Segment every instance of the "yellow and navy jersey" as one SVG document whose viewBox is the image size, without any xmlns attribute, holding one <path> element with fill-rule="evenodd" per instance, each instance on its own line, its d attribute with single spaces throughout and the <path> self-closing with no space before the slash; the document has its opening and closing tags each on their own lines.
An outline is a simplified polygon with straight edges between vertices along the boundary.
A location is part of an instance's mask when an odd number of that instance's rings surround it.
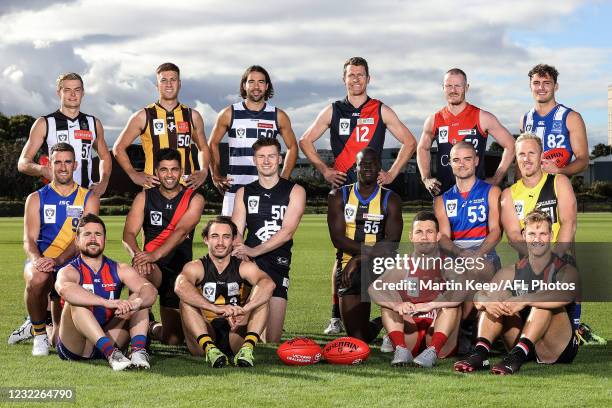
<svg viewBox="0 0 612 408">
<path fill-rule="evenodd" d="M 385 238 L 385 219 L 387 216 L 387 204 L 391 191 L 377 185 L 375 189 L 369 197 L 363 198 L 358 190 L 358 183 L 354 183 L 340 188 L 344 205 L 345 233 L 346 237 L 358 242 L 371 246 Z M 337 258 L 342 264 L 342 268 L 344 268 L 353 255 L 338 250 L 337 254 Z"/>
<path fill-rule="evenodd" d="M 520 222 L 521 229 L 524 229 L 524 217 L 535 209 L 538 209 L 547 213 L 551 218 L 553 222 L 552 228 L 553 234 L 553 242 L 556 242 L 560 226 L 558 210 L 558 202 L 556 194 L 556 175 L 543 173 L 543 176 L 536 186 L 529 188 L 525 186 L 522 179 L 511 186 L 511 193 L 514 206 Z"/>
<path fill-rule="evenodd" d="M 191 108 L 179 103 L 173 110 L 167 111 L 158 103 L 153 103 L 144 108 L 146 115 L 146 124 L 144 132 L 140 135 L 142 145 L 145 155 L 145 173 L 152 175 L 156 165 L 155 160 L 155 156 L 158 151 L 163 148 L 170 148 L 178 150 L 181 156 L 181 164 L 184 170 L 185 175 L 192 174 L 195 168 L 191 154 L 191 145 L 194 128 L 191 115 Z"/>
<path fill-rule="evenodd" d="M 210 257 L 207 255 L 204 257 L 200 258 L 204 269 L 204 277 L 201 281 L 196 283 L 196 287 L 200 289 L 205 299 L 216 305 L 225 305 L 244 306 L 250 293 L 251 287 L 247 280 L 242 278 L 239 272 L 239 268 L 242 261 L 234 256 L 230 256 L 230 261 L 228 265 L 223 271 L 219 272 Z M 205 311 L 204 316 L 209 320 L 220 317 L 211 312 Z"/>
<path fill-rule="evenodd" d="M 37 241 L 37 246 L 41 254 L 46 257 L 54 258 L 58 256 L 69 246 L 76 236 L 76 227 L 91 194 L 91 191 L 82 187 L 75 183 L 72 192 L 66 196 L 61 195 L 55 188 L 54 183 L 53 182 L 38 190 L 40 202 L 39 208 L 40 224 L 40 230 Z"/>
</svg>

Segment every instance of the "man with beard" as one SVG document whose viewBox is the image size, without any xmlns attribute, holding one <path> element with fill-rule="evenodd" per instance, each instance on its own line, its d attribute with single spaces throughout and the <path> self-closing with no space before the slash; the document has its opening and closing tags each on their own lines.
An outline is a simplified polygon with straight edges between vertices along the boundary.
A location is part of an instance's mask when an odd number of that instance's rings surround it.
<svg viewBox="0 0 612 408">
<path fill-rule="evenodd" d="M 357 154 L 356 168 L 358 181 L 331 191 L 328 198 L 328 214 L 327 218 L 331 241 L 337 250 L 337 267 L 335 277 L 338 291 L 341 316 L 348 335 L 370 342 L 376 338 L 382 326 L 378 321 L 370 321 L 371 304 L 362 297 L 370 283 L 362 280 L 370 275 L 364 272 L 371 271 L 370 264 L 374 257 L 393 255 L 400 241 L 403 225 L 401 210 L 401 200 L 396 193 L 380 186 L 377 181 L 381 168 L 380 158 L 374 149 L 366 148 Z"/>
<path fill-rule="evenodd" d="M 186 342 L 191 355 L 204 356 L 214 369 L 228 365 L 228 356 L 234 355 L 232 361 L 238 367 L 252 367 L 254 363 L 253 350 L 265 327 L 268 313 L 268 302 L 276 286 L 268 275 L 259 269 L 255 263 L 241 260 L 231 255 L 233 248 L 233 242 L 237 234 L 237 227 L 229 217 L 219 216 L 207 222 L 202 234 L 205 243 L 208 247 L 208 255 L 187 264 L 177 279 L 175 290 L 180 299 L 181 315 L 186 336 Z"/>
<path fill-rule="evenodd" d="M 165 344 L 182 344 L 183 336 L 179 310 L 179 300 L 174 291 L 175 280 L 184 265 L 192 259 L 192 251 L 193 231 L 200 219 L 205 203 L 204 197 L 191 188 L 182 186 L 179 181 L 183 175 L 180 153 L 173 149 L 162 149 L 157 152 L 155 175 L 160 182 L 158 186 L 142 191 L 136 196 L 126 220 L 123 233 L 123 243 L 132 257 L 132 264 L 140 275 L 152 282 L 159 291 L 161 323 L 151 322 L 151 337 Z M 144 236 L 142 250 L 139 246 L 136 239 L 142 228 Z"/>
<path fill-rule="evenodd" d="M 282 334 L 287 304 L 291 258 L 292 239 L 304 212 L 306 201 L 306 193 L 303 187 L 280 177 L 279 170 L 282 160 L 280 143 L 275 139 L 268 138 L 259 140 L 253 144 L 254 160 L 258 174 L 257 180 L 237 190 L 232 220 L 237 226 L 240 243 L 234 245 L 233 255 L 243 259 L 252 259 L 258 267 L 272 278 L 276 286 L 269 303 L 270 310 L 265 332 L 265 342 L 279 343 Z M 249 230 L 246 239 L 242 244 L 245 228 Z"/>
<path fill-rule="evenodd" d="M 345 62 L 343 69 L 343 79 L 347 94 L 343 100 L 338 100 L 324 108 L 300 139 L 300 148 L 312 164 L 334 188 L 357 182 L 356 163 L 356 155 L 366 147 L 372 148 L 381 158 L 387 129 L 397 140 L 401 146 L 393 165 L 387 170 L 381 169 L 376 180 L 380 186 L 393 183 L 413 154 L 416 146 L 416 140 L 410 131 L 401 121 L 392 109 L 379 100 L 370 98 L 366 92 L 370 81 L 368 62 L 362 57 L 352 57 Z M 328 327 L 324 330 L 324 334 L 337 334 L 342 331 L 337 293 L 334 276 L 337 266 L 332 267 L 332 316 Z M 322 137 L 329 128 L 330 143 L 335 162 L 331 167 L 321 159 L 314 145 L 316 141 Z"/>
<path fill-rule="evenodd" d="M 489 368 L 489 352 L 494 341 L 501 336 L 510 351 L 500 362 L 490 369 L 493 374 L 508 375 L 517 373 L 524 362 L 534 359 L 543 364 L 571 363 L 577 354 L 578 344 L 570 319 L 571 311 L 577 288 L 577 271 L 573 266 L 553 252 L 550 245 L 553 235 L 553 222 L 547 212 L 535 210 L 525 215 L 523 235 L 527 245 L 528 256 L 520 260 L 515 264 L 501 269 L 490 282 L 503 289 L 478 292 L 475 297 L 475 307 L 481 311 L 478 329 L 478 336 L 474 351 L 464 360 L 458 361 L 454 366 L 455 371 L 470 372 Z M 554 289 L 541 289 L 542 283 L 552 284 Z"/>
<path fill-rule="evenodd" d="M 203 117 L 195 110 L 177 101 L 181 87 L 180 72 L 179 67 L 172 63 L 163 63 L 156 70 L 156 85 L 159 92 L 159 100 L 133 114 L 114 145 L 113 150 L 117 161 L 134 183 L 145 188 L 150 188 L 160 184 L 159 178 L 153 173 L 158 163 L 154 160 L 158 151 L 163 148 L 169 148 L 176 149 L 180 154 L 180 164 L 186 178 L 180 182 L 196 191 L 206 180 L 210 158 L 210 154 L 206 142 Z M 145 171 L 139 172 L 131 165 L 126 149 L 140 136 L 145 156 Z M 198 162 L 200 170 L 196 170 L 191 154 L 193 142 L 198 150 Z"/>
<path fill-rule="evenodd" d="M 148 325 L 148 308 L 154 303 L 157 293 L 154 287 L 142 277 L 129 265 L 117 263 L 103 255 L 106 241 L 106 229 L 103 221 L 95 215 L 89 213 L 78 221 L 76 242 L 80 255 L 59 271 L 55 287 L 64 300 L 57 351 L 61 359 L 74 361 L 106 358 L 113 370 L 118 371 L 131 367 L 150 369 L 149 359 L 145 350 Z M 119 349 L 125 346 L 131 338 L 131 359 L 127 359 Z M 122 289 L 125 284 L 132 294 L 125 300 L 120 299 Z"/>
<path fill-rule="evenodd" d="M 488 135 L 491 134 L 504 150 L 500 163 L 493 177 L 487 180 L 488 184 L 496 185 L 500 184 L 513 160 L 514 148 L 514 140 L 508 130 L 503 127 L 494 115 L 467 103 L 466 96 L 469 86 L 465 72 L 457 68 L 448 70 L 444 77 L 443 89 L 448 105 L 426 119 L 421 137 L 417 149 L 417 162 L 424 185 L 431 194 L 436 196 L 448 190 L 453 184 L 455 180 L 450 167 L 450 151 L 453 145 L 460 141 L 465 141 L 473 144 L 479 158 L 476 176 L 481 179 L 485 179 L 485 172 L 484 159 Z M 433 177 L 430 170 L 431 158 L 431 148 L 434 141 L 437 145 L 437 175 Z"/>
<path fill-rule="evenodd" d="M 52 289 L 57 270 L 77 254 L 74 239 L 78 220 L 83 214 L 97 213 L 99 208 L 99 200 L 97 196 L 74 181 L 73 174 L 77 167 L 74 148 L 66 143 L 58 143 L 51 148 L 50 162 L 52 174 L 52 181 L 44 187 L 29 195 L 26 201 L 24 215 L 24 249 L 28 259 L 24 268 L 25 290 L 25 301 L 31 320 L 31 333 L 35 336 L 32 351 L 33 356 L 43 356 L 49 354 L 49 342 L 45 325 L 48 302 L 48 297 Z M 55 342 L 59 320 L 59 304 L 53 314 L 54 332 L 52 337 Z M 53 303 L 57 302 L 56 294 L 52 295 Z"/>
<path fill-rule="evenodd" d="M 257 179 L 257 170 L 253 161 L 252 144 L 260 138 L 276 138 L 280 133 L 287 150 L 281 177 L 288 180 L 295 165 L 298 154 L 298 149 L 294 134 L 289 117 L 284 111 L 266 103 L 274 96 L 274 88 L 268 73 L 262 66 L 254 65 L 246 69 L 241 79 L 239 88 L 241 96 L 244 100 L 227 107 L 220 112 L 212 131 L 209 143 L 211 154 L 211 167 L 213 183 L 224 196 L 221 215 L 231 216 L 233 210 L 235 195 L 239 188 L 252 182 Z M 221 169 L 219 144 L 227 132 L 229 140 L 229 167 L 227 176 L 222 176 Z"/>
</svg>

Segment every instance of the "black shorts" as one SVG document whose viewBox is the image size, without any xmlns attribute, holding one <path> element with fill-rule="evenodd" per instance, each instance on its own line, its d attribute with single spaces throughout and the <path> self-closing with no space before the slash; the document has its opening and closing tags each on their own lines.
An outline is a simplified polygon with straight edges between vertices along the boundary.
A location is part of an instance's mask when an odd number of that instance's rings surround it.
<svg viewBox="0 0 612 408">
<path fill-rule="evenodd" d="M 335 276 L 336 290 L 339 297 L 342 297 L 348 295 L 362 295 L 361 286 L 361 268 L 358 268 L 351 276 L 351 281 L 349 287 L 342 287 L 342 272 L 344 268 L 342 265 L 342 261 L 338 260 L 336 264 Z"/>
<path fill-rule="evenodd" d="M 568 343 L 563 351 L 557 359 L 551 364 L 568 364 L 572 363 L 577 354 L 579 346 L 578 344 L 578 340 L 576 336 L 575 332 L 572 328 L 572 334 L 570 339 Z M 536 355 L 537 362 L 541 363 L 539 359 Z"/>
<path fill-rule="evenodd" d="M 259 269 L 263 271 L 272 279 L 276 286 L 272 294 L 272 297 L 278 297 L 287 300 L 288 298 L 290 259 L 282 257 L 268 256 L 256 258 L 255 261 Z M 276 259 L 281 258 L 283 259 Z"/>
<path fill-rule="evenodd" d="M 162 280 L 158 291 L 160 306 L 177 309 L 179 308 L 180 300 L 174 291 L 175 282 L 184 265 L 193 259 L 185 253 L 177 252 L 170 258 L 164 258 L 156 263 L 161 270 Z"/>
</svg>

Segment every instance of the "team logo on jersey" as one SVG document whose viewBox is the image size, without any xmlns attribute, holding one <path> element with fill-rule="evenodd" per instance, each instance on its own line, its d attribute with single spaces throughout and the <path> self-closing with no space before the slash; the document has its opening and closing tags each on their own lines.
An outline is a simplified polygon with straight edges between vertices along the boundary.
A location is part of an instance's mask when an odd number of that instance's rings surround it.
<svg viewBox="0 0 612 408">
<path fill-rule="evenodd" d="M 55 224 L 56 222 L 56 206 L 54 205 L 45 204 L 43 209 L 44 221 L 45 224 Z"/>
<path fill-rule="evenodd" d="M 374 118 L 359 118 L 357 121 L 357 125 L 373 125 L 374 123 Z"/>
<path fill-rule="evenodd" d="M 237 128 L 236 131 L 236 136 L 239 138 L 246 138 L 246 128 Z"/>
<path fill-rule="evenodd" d="M 259 203 L 260 197 L 258 196 L 248 196 L 247 203 L 247 209 L 249 214 L 254 214 L 258 213 L 259 207 Z"/>
<path fill-rule="evenodd" d="M 346 135 L 346 136 L 350 135 L 350 119 L 346 118 L 340 118 L 339 123 L 339 130 L 338 128 L 339 135 Z"/>
<path fill-rule="evenodd" d="M 264 226 L 259 229 L 255 234 L 258 239 L 262 242 L 265 242 L 275 234 L 282 228 L 278 225 L 276 221 L 265 221 Z"/>
<path fill-rule="evenodd" d="M 216 284 L 213 282 L 208 282 L 204 284 L 202 292 L 204 297 L 210 302 L 214 302 L 216 298 Z"/>
<path fill-rule="evenodd" d="M 523 219 L 524 217 L 524 201 L 522 200 L 516 200 L 518 201 L 514 201 L 514 204 L 515 210 L 519 219 Z"/>
<path fill-rule="evenodd" d="M 168 130 L 172 132 L 176 129 L 176 126 L 174 122 L 172 121 L 173 122 L 169 122 L 168 126 Z"/>
<path fill-rule="evenodd" d="M 177 129 L 178 133 L 188 133 L 189 131 L 189 123 L 185 121 L 181 121 L 177 122 Z"/>
<path fill-rule="evenodd" d="M 68 131 L 66 130 L 64 131 L 57 131 L 56 134 L 58 142 L 68 142 L 69 137 L 68 136 Z"/>
<path fill-rule="evenodd" d="M 561 133 L 562 129 L 562 122 L 560 121 L 555 120 L 552 124 L 552 128 L 551 132 L 554 133 Z"/>
<path fill-rule="evenodd" d="M 162 213 L 158 211 L 150 211 L 150 221 L 151 225 L 160 226 L 162 225 Z"/>
<path fill-rule="evenodd" d="M 227 292 L 228 296 L 235 296 L 239 295 L 239 284 L 236 282 L 228 282 L 227 287 Z"/>
<path fill-rule="evenodd" d="M 154 135 L 159 135 L 164 134 L 166 133 L 165 126 L 165 120 L 163 119 L 153 119 L 153 129 Z"/>
<path fill-rule="evenodd" d="M 345 222 L 354 222 L 356 217 L 357 211 L 357 207 L 353 205 L 347 204 L 345 206 L 344 212 Z"/>
<path fill-rule="evenodd" d="M 448 143 L 448 137 L 449 133 L 448 126 L 443 126 L 438 128 L 438 143 Z"/>
<path fill-rule="evenodd" d="M 66 208 L 66 213 L 67 217 L 74 218 L 80 218 L 83 212 L 83 206 L 76 206 L 68 205 Z"/>
<path fill-rule="evenodd" d="M 75 130 L 74 133 L 74 138 L 78 140 L 89 140 L 89 141 L 93 140 L 93 134 L 91 131 L 87 130 Z"/>
<path fill-rule="evenodd" d="M 457 216 L 457 209 L 458 203 L 457 199 L 452 199 L 454 200 L 447 200 L 446 203 L 446 212 L 448 217 L 453 217 Z"/>
<path fill-rule="evenodd" d="M 464 130 L 459 130 L 458 133 L 459 136 L 475 136 L 476 134 L 476 130 L 474 129 L 462 129 Z"/>
</svg>

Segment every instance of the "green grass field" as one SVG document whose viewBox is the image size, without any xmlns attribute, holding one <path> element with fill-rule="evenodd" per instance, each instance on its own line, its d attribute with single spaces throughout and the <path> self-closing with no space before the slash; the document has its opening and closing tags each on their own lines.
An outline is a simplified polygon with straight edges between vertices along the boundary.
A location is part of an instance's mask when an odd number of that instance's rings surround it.
<svg viewBox="0 0 612 408">
<path fill-rule="evenodd" d="M 286 367 L 277 359 L 274 346 L 258 345 L 256 352 L 256 367 L 252 369 L 225 368 L 215 371 L 199 359 L 188 356 L 182 349 L 171 349 L 156 345 L 150 372 L 113 372 L 105 362 L 79 363 L 61 361 L 54 352 L 47 358 L 31 357 L 31 343 L 7 347 L 6 339 L 11 330 L 21 324 L 24 315 L 22 267 L 25 259 L 22 248 L 22 220 L 18 218 L 0 218 L 0 261 L 2 265 L 0 308 L 0 387 L 74 387 L 78 406 L 157 406 L 166 408 L 178 406 L 220 407 L 263 406 L 298 407 L 467 406 L 612 406 L 612 345 L 582 348 L 573 364 L 568 366 L 541 366 L 534 363 L 527 363 L 517 376 L 502 378 L 485 373 L 466 375 L 452 372 L 453 359 L 442 361 L 434 370 L 389 367 L 390 354 L 381 354 L 375 345 L 368 361 L 360 366 L 333 366 L 323 363 L 306 367 Z M 330 339 L 321 334 L 330 314 L 330 271 L 333 253 L 324 216 L 304 216 L 295 238 L 285 338 L 301 335 L 313 338 L 322 343 Z M 580 214 L 578 241 L 612 242 L 612 214 Z M 583 318 L 602 336 L 612 340 L 611 303 L 584 303 Z M 109 231 L 106 254 L 116 260 L 129 261 L 120 241 L 124 217 L 105 217 Z M 200 257 L 205 250 L 199 238 L 193 254 Z M 0 406 L 19 406 L 23 404 L 0 402 Z M 412 215 L 405 214 L 404 219 L 409 220 Z"/>
</svg>

